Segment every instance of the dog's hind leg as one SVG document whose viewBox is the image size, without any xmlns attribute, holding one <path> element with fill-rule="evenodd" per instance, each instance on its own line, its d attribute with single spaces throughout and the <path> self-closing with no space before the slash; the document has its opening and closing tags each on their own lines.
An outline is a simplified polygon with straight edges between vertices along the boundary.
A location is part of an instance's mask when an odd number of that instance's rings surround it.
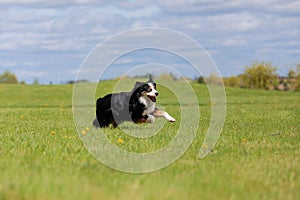
<svg viewBox="0 0 300 200">
<path fill-rule="evenodd" d="M 119 125 L 115 122 L 111 124 L 114 126 L 112 127 L 117 128 L 118 126 Z"/>
</svg>

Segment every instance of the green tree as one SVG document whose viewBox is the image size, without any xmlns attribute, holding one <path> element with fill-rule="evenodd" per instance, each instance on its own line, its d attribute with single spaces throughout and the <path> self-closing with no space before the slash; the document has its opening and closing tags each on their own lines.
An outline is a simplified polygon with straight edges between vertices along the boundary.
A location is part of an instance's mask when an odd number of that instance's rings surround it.
<svg viewBox="0 0 300 200">
<path fill-rule="evenodd" d="M 16 83 L 18 83 L 18 80 L 16 76 L 9 71 L 7 70 L 2 74 L 0 74 L 0 83 L 18 84 Z"/>
<path fill-rule="evenodd" d="M 276 68 L 271 66 L 271 64 L 262 62 L 255 62 L 250 66 L 246 66 L 245 72 L 243 75 L 243 79 L 244 87 L 248 88 L 263 89 L 271 89 L 275 87 L 276 87 L 278 75 L 276 72 Z"/>
</svg>

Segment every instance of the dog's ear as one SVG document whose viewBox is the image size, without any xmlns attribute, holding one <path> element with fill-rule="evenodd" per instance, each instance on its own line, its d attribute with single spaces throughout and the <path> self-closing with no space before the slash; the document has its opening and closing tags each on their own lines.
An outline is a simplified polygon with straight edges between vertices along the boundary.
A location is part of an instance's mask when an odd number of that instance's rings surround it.
<svg viewBox="0 0 300 200">
<path fill-rule="evenodd" d="M 146 82 L 154 83 L 154 80 L 152 75 L 150 74 L 148 75 L 149 79 L 148 77 L 149 80 Z"/>
<path fill-rule="evenodd" d="M 134 86 L 135 89 L 145 84 L 145 83 L 137 81 Z"/>
</svg>

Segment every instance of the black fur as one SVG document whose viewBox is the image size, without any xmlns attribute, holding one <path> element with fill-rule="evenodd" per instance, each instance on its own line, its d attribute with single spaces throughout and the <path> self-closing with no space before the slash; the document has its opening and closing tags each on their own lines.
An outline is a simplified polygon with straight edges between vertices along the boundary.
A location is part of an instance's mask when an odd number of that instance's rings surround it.
<svg viewBox="0 0 300 200">
<path fill-rule="evenodd" d="M 149 81 L 145 83 L 141 82 L 136 82 L 135 86 L 131 92 L 126 92 L 109 94 L 103 97 L 98 99 L 96 103 L 96 118 L 93 123 L 94 126 L 103 128 L 104 127 L 108 127 L 111 123 L 115 128 L 121 123 L 125 121 L 131 121 L 135 123 L 145 122 L 149 115 L 143 115 L 144 110 L 146 109 L 144 104 L 142 104 L 139 100 L 143 92 L 147 92 L 149 86 L 147 83 L 150 82 L 156 85 L 151 77 L 149 77 Z"/>
</svg>

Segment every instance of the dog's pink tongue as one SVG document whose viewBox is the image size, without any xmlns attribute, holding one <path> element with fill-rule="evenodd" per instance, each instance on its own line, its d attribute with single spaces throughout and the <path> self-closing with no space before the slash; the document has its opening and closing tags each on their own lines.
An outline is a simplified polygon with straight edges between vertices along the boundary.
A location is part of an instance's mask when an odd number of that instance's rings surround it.
<svg viewBox="0 0 300 200">
<path fill-rule="evenodd" d="M 147 96 L 149 97 L 151 101 L 156 102 L 156 97 L 152 96 Z"/>
<path fill-rule="evenodd" d="M 152 101 L 155 102 L 156 102 L 156 97 L 152 97 Z"/>
</svg>

